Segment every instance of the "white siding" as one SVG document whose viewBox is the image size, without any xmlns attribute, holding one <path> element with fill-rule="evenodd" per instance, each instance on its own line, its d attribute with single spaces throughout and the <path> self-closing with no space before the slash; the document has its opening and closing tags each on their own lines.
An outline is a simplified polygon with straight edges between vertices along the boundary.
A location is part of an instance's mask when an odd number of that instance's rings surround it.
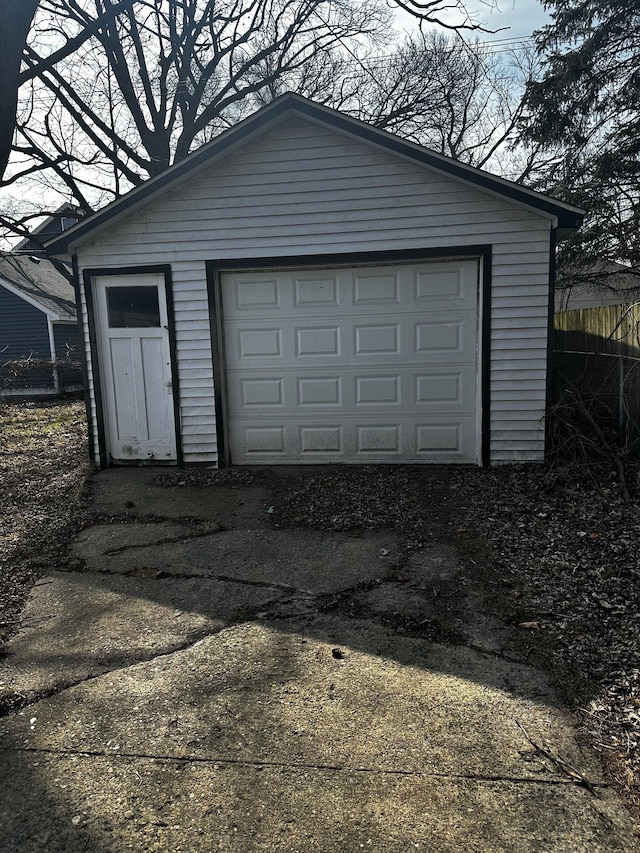
<svg viewBox="0 0 640 853">
<path fill-rule="evenodd" d="M 385 151 L 311 123 L 289 121 L 99 235 L 77 251 L 82 269 L 168 263 L 172 266 L 184 457 L 186 462 L 216 461 L 215 426 L 205 260 L 322 255 L 331 263 L 331 254 L 413 249 L 445 248 L 484 244 L 493 245 L 491 392 L 492 415 L 491 452 L 493 462 L 540 458 L 543 449 L 545 390 L 550 219 Z"/>
</svg>

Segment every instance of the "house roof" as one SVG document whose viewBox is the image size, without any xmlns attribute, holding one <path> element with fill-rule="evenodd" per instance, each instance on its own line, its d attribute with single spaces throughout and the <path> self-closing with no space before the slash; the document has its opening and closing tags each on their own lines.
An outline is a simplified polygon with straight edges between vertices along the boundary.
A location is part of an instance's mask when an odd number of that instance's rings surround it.
<svg viewBox="0 0 640 853">
<path fill-rule="evenodd" d="M 69 203 L 64 203 L 36 227 L 31 230 L 31 236 L 23 239 L 10 250 L 15 253 L 42 254 L 42 245 L 82 218 L 84 214 L 80 209 Z"/>
<path fill-rule="evenodd" d="M 558 270 L 556 297 L 556 311 L 624 304 L 640 301 L 640 272 L 627 265 L 610 261 L 602 261 L 595 264 L 574 269 Z"/>
<path fill-rule="evenodd" d="M 75 297 L 74 288 L 67 278 L 57 271 L 51 262 L 46 259 L 25 255 L 20 255 L 4 251 L 0 256 L 0 285 L 14 293 L 41 310 L 55 320 L 76 320 Z"/>
<path fill-rule="evenodd" d="M 50 255 L 67 254 L 83 242 L 176 186 L 253 139 L 265 133 L 281 122 L 296 115 L 310 121 L 346 134 L 424 166 L 535 211 L 555 221 L 558 228 L 572 230 L 582 223 L 583 211 L 579 209 L 411 142 L 293 93 L 286 93 L 223 133 L 179 162 L 125 194 L 104 208 L 48 242 L 45 247 Z"/>
</svg>

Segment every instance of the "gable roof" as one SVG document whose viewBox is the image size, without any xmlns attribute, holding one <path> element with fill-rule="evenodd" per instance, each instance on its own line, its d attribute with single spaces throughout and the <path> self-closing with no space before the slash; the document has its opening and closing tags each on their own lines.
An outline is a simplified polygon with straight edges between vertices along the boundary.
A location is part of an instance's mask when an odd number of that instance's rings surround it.
<svg viewBox="0 0 640 853">
<path fill-rule="evenodd" d="M 31 236 L 25 238 L 12 247 L 11 251 L 15 253 L 39 255 L 43 254 L 42 245 L 76 223 L 85 215 L 80 209 L 69 203 L 64 203 L 36 227 L 31 230 Z"/>
<path fill-rule="evenodd" d="M 295 115 L 376 146 L 420 165 L 434 170 L 525 207 L 557 222 L 557 228 L 572 230 L 582 223 L 583 211 L 579 209 L 406 140 L 293 93 L 286 93 L 153 178 L 136 187 L 107 206 L 47 243 L 46 248 L 49 254 L 66 254 L 90 237 L 147 204 L 218 160 L 228 156 L 236 149 L 268 131 L 285 120 Z"/>
<path fill-rule="evenodd" d="M 49 260 L 26 255 L 18 255 L 11 252 L 0 253 L 0 285 L 44 312 L 54 320 L 76 320 L 75 297 L 74 289 L 68 279 L 58 272 Z"/>
</svg>

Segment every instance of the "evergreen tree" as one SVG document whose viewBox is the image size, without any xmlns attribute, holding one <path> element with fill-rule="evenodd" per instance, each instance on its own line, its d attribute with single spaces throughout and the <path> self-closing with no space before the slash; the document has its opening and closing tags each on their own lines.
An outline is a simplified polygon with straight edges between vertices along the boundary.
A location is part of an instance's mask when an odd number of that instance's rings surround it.
<svg viewBox="0 0 640 853">
<path fill-rule="evenodd" d="M 602 267 L 613 260 L 635 267 L 640 279 L 640 243 L 638 231 L 640 210 L 640 0 L 544 0 L 545 8 L 551 11 L 552 22 L 536 34 L 537 47 L 544 57 L 542 79 L 530 84 L 527 95 L 530 114 L 523 135 L 531 142 L 563 146 L 566 155 L 558 158 L 549 174 L 546 189 L 587 210 L 586 226 L 562 247 L 561 259 L 565 267 L 586 275 L 590 269 L 602 278 Z"/>
</svg>

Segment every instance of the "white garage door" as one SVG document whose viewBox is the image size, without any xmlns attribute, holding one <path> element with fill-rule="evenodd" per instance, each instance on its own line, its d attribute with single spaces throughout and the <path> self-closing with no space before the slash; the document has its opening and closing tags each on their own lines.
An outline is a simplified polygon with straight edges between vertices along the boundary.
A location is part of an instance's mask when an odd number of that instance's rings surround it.
<svg viewBox="0 0 640 853">
<path fill-rule="evenodd" d="M 222 278 L 225 365 L 227 382 L 227 436 L 232 464 L 362 462 L 477 462 L 478 453 L 477 382 L 478 261 L 463 260 L 390 266 L 225 273 Z"/>
</svg>

